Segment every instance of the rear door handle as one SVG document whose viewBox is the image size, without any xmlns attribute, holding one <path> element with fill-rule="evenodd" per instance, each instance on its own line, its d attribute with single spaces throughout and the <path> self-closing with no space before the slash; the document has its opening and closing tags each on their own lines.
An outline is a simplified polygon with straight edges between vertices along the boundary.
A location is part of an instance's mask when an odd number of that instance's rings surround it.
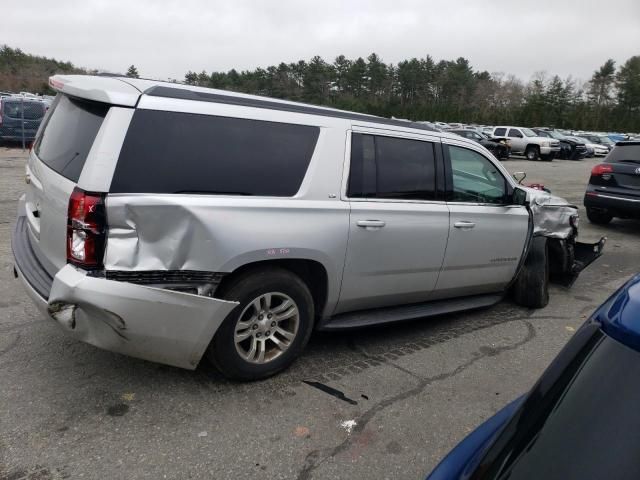
<svg viewBox="0 0 640 480">
<path fill-rule="evenodd" d="M 458 221 L 460 222 L 455 222 L 454 225 L 455 228 L 464 229 L 470 229 L 475 227 L 475 223 L 466 221 Z"/>
<path fill-rule="evenodd" d="M 387 224 L 383 221 L 379 220 L 358 220 L 356 223 L 357 226 L 365 228 L 381 228 L 385 226 Z"/>
</svg>

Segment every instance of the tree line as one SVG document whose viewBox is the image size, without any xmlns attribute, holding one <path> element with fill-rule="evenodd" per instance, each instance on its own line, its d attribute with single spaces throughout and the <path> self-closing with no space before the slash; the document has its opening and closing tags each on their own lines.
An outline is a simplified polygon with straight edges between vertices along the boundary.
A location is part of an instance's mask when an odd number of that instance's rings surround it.
<svg viewBox="0 0 640 480">
<path fill-rule="evenodd" d="M 475 70 L 466 58 L 436 61 L 430 56 L 405 60 L 395 64 L 386 64 L 377 54 L 373 53 L 366 58 L 349 59 L 341 54 L 330 64 L 317 55 L 308 61 L 303 60 L 244 71 L 231 70 L 227 72 L 187 72 L 184 79 L 187 84 L 218 88 L 305 102 L 389 117 L 486 124 L 512 124 L 596 130 L 640 131 L 640 56 L 633 56 L 619 66 L 609 59 L 595 71 L 588 82 L 581 84 L 574 79 L 538 73 L 526 83 L 512 75 Z M 48 77 L 58 73 L 97 73 L 97 71 L 80 68 L 71 63 L 34 55 L 4 45 L 0 47 L 0 91 L 29 91 L 35 93 L 53 93 L 48 85 Z M 139 74 L 137 68 L 132 64 L 125 74 L 136 78 Z"/>
<path fill-rule="evenodd" d="M 390 117 L 424 120 L 486 124 L 512 124 L 596 130 L 640 131 L 640 56 L 633 56 L 617 68 L 613 60 L 607 60 L 584 85 L 569 77 L 565 79 L 539 72 L 526 84 L 513 75 L 475 70 L 466 58 L 436 61 L 430 56 L 400 61 L 397 65 L 384 63 L 377 54 L 373 53 L 366 58 L 349 59 L 341 54 L 330 64 L 317 55 L 307 62 L 303 60 L 244 71 L 231 70 L 227 72 L 187 72 L 184 79 L 187 84 L 230 90 L 298 101 Z"/>
</svg>

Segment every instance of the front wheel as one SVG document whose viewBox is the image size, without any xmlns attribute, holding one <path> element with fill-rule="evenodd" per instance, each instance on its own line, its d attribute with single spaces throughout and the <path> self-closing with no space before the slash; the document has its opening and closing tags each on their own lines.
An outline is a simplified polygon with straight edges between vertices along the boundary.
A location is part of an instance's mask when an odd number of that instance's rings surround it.
<svg viewBox="0 0 640 480">
<path fill-rule="evenodd" d="M 224 288 L 221 297 L 239 302 L 238 306 L 230 313 L 216 333 L 206 355 L 223 375 L 231 379 L 247 381 L 266 378 L 288 367 L 299 355 L 307 344 L 313 327 L 314 309 L 313 299 L 306 284 L 297 276 L 287 270 L 276 268 L 269 268 L 240 276 Z"/>
<path fill-rule="evenodd" d="M 530 308 L 543 308 L 548 304 L 549 298 L 548 286 L 549 284 L 549 269 L 547 239 L 544 237 L 533 237 L 531 248 L 514 284 L 511 292 L 514 300 L 518 305 Z"/>
</svg>

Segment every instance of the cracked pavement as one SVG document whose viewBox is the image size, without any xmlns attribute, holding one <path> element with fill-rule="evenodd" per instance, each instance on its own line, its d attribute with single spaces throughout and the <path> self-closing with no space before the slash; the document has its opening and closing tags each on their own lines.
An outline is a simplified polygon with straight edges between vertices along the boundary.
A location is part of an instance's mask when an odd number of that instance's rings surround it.
<svg viewBox="0 0 640 480">
<path fill-rule="evenodd" d="M 269 380 L 253 383 L 229 383 L 204 363 L 194 373 L 121 356 L 71 340 L 51 321 L 41 317 L 13 277 L 10 234 L 18 196 L 23 189 L 24 153 L 0 148 L 0 433 L 0 480 L 82 478 L 276 478 L 280 479 L 367 478 L 423 478 L 452 447 L 481 422 L 527 390 L 592 310 L 639 267 L 640 222 L 616 220 L 610 227 L 592 227 L 582 212 L 581 239 L 595 242 L 602 234 L 609 237 L 605 256 L 583 273 L 571 290 L 552 286 L 550 305 L 543 310 L 528 310 L 504 301 L 490 309 L 344 333 L 315 333 L 305 354 L 286 372 Z M 509 171 L 528 171 L 527 181 L 545 183 L 552 191 L 580 205 L 589 170 L 598 160 L 539 162 L 506 161 Z"/>
</svg>

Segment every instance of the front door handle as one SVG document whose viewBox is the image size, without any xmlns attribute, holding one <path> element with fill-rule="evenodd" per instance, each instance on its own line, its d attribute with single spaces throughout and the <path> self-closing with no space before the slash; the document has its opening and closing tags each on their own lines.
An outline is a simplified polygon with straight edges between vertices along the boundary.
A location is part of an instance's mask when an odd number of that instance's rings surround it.
<svg viewBox="0 0 640 480">
<path fill-rule="evenodd" d="M 460 222 L 455 222 L 454 225 L 455 228 L 464 229 L 470 229 L 475 227 L 475 223 L 466 221 L 458 221 Z"/>
<path fill-rule="evenodd" d="M 356 223 L 357 226 L 364 228 L 381 228 L 385 226 L 387 224 L 383 221 L 379 220 L 358 220 Z"/>
</svg>

